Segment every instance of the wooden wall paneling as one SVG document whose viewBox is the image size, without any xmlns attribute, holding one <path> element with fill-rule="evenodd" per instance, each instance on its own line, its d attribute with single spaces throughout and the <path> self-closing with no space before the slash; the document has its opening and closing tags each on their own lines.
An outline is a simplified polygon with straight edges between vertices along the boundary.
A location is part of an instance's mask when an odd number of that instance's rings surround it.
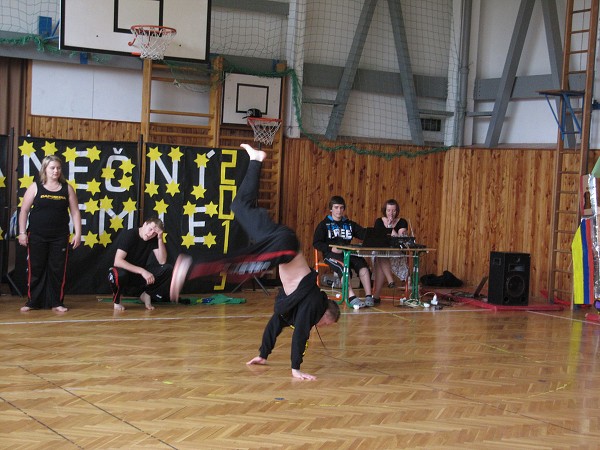
<svg viewBox="0 0 600 450">
<path fill-rule="evenodd" d="M 456 223 L 458 227 L 455 234 L 454 248 L 459 249 L 456 258 L 461 270 L 452 270 L 453 273 L 472 273 L 474 256 L 480 252 L 480 248 L 485 245 L 486 241 L 481 239 L 480 231 L 483 225 L 481 221 L 486 213 L 486 207 L 493 207 L 493 202 L 483 202 L 478 206 L 473 199 L 489 195 L 491 186 L 487 184 L 483 185 L 482 180 L 484 173 L 481 166 L 481 162 L 477 157 L 476 151 L 471 150 L 466 153 L 466 159 L 462 162 L 459 182 L 461 183 L 461 202 L 455 205 L 455 213 L 460 220 Z M 463 218 L 466 212 L 467 220 Z M 465 279 L 464 274 L 460 278 Z"/>
<path fill-rule="evenodd" d="M 442 266 L 438 269 L 449 270 L 459 277 L 465 272 L 462 266 L 465 260 L 466 246 L 467 244 L 463 236 L 459 235 L 460 230 L 458 224 L 461 215 L 469 214 L 470 210 L 469 204 L 463 198 L 464 190 L 465 186 L 464 179 L 467 173 L 471 171 L 470 168 L 465 168 L 465 163 L 461 155 L 456 151 L 451 150 L 446 159 L 450 162 L 444 176 L 444 184 L 446 187 L 444 191 L 443 206 L 444 213 L 440 219 L 443 237 L 440 241 L 438 248 L 438 253 L 442 254 Z"/>
<path fill-rule="evenodd" d="M 532 184 L 534 176 L 535 166 L 533 166 L 533 151 L 531 155 L 524 154 L 523 163 L 521 168 L 522 184 L 521 188 L 522 196 L 521 200 L 519 203 L 517 213 L 520 217 L 522 221 L 522 226 L 520 230 L 519 229 L 515 230 L 515 233 L 520 235 L 519 238 L 524 242 L 528 242 L 529 253 L 531 251 L 532 241 L 530 238 L 530 232 L 532 225 L 531 217 L 525 212 L 529 211 L 533 211 L 533 197 L 534 187 Z"/>
<path fill-rule="evenodd" d="M 544 264 L 548 256 L 549 224 L 553 155 L 545 150 L 475 150 L 455 149 L 450 151 L 445 160 L 444 181 L 444 212 L 440 229 L 441 250 L 440 269 L 446 268 L 469 284 L 475 284 L 489 269 L 489 251 L 530 252 L 532 261 L 531 282 L 531 293 L 538 296 L 545 284 L 546 270 Z M 459 205 L 454 214 L 448 215 L 450 202 Z M 469 167 L 470 177 L 463 169 Z M 469 198 L 473 201 L 469 207 Z"/>
<path fill-rule="evenodd" d="M 531 273 L 530 277 L 535 290 L 530 291 L 537 296 L 541 290 L 547 288 L 548 272 L 548 266 L 547 262 L 550 255 L 552 198 L 554 159 L 554 151 L 540 150 L 531 152 L 532 166 L 529 170 L 532 180 L 529 186 L 530 194 L 532 201 L 530 211 L 524 211 L 530 221 L 530 229 L 527 238 L 531 243 L 530 247 L 531 255 Z"/>
<path fill-rule="evenodd" d="M 488 163 L 485 152 L 478 150 L 470 150 L 469 155 L 469 172 L 463 174 L 461 182 L 465 184 L 464 189 L 464 196 L 468 198 L 469 204 L 468 210 L 472 227 L 470 231 L 467 221 L 467 227 L 461 235 L 461 245 L 466 247 L 470 250 L 462 256 L 466 272 L 469 276 L 469 284 L 477 281 L 488 272 L 489 254 L 490 250 L 489 243 L 494 235 L 499 236 L 498 229 L 506 226 L 501 223 L 496 223 L 497 218 L 506 201 L 502 197 L 502 186 L 504 182 L 501 172 L 495 170 L 491 172 L 498 175 L 490 178 L 487 169 Z M 491 224 L 491 230 L 487 229 Z"/>
<path fill-rule="evenodd" d="M 290 184 L 287 189 L 283 188 L 284 198 L 289 198 L 289 211 L 296 219 L 292 226 L 290 219 L 283 222 L 289 223 L 298 233 L 305 256 L 314 265 L 313 254 L 310 250 L 312 246 L 313 232 L 315 226 L 322 218 L 322 201 L 319 197 L 321 189 L 327 178 L 327 173 L 324 169 L 327 165 L 327 154 L 320 159 L 315 152 L 315 147 L 311 145 L 299 148 L 295 145 L 294 152 L 299 156 L 292 159 L 296 162 L 288 168 L 292 172 L 288 174 Z M 298 144 L 303 141 L 294 140 L 294 144 Z M 290 195 L 293 191 L 296 195 Z"/>
<path fill-rule="evenodd" d="M 459 277 L 463 279 L 466 271 L 464 265 L 467 260 L 466 253 L 469 241 L 466 240 L 465 230 L 459 227 L 461 219 L 465 214 L 470 218 L 471 216 L 470 204 L 462 199 L 465 194 L 466 183 L 470 181 L 468 177 L 471 170 L 470 166 L 468 168 L 462 158 L 457 160 L 457 168 L 456 179 L 453 181 L 457 190 L 455 198 L 448 199 L 452 202 L 452 214 L 455 220 L 452 221 L 452 227 L 450 230 L 450 238 L 448 242 L 442 244 L 449 245 L 453 252 L 450 263 L 445 269 L 449 270 Z"/>
<path fill-rule="evenodd" d="M 87 119 L 80 119 L 59 117 L 35 116 L 28 115 L 26 121 L 28 130 L 30 130 L 32 136 L 51 139 L 95 140 L 110 141 L 137 141 L 140 133 L 140 127 L 139 123 L 133 122 L 126 122 L 106 121 Z"/>
<path fill-rule="evenodd" d="M 457 167 L 456 161 L 458 157 L 456 152 L 450 151 L 445 153 L 443 172 L 443 176 L 441 182 L 443 187 L 442 194 L 439 221 L 439 241 L 437 251 L 438 263 L 439 267 L 445 268 L 449 267 L 451 254 L 447 251 L 450 240 L 453 222 L 456 220 L 451 202 L 456 196 L 456 184 L 454 181 L 456 178 L 455 172 Z"/>
</svg>

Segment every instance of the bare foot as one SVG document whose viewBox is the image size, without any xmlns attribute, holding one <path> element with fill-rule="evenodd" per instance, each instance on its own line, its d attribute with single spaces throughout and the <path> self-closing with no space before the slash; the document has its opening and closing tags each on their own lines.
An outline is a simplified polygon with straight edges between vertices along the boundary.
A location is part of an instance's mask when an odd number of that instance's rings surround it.
<svg viewBox="0 0 600 450">
<path fill-rule="evenodd" d="M 306 380 L 315 380 L 318 378 L 317 377 L 300 371 L 296 369 L 292 369 L 292 376 L 299 379 Z"/>
<path fill-rule="evenodd" d="M 125 307 L 123 305 L 114 303 L 113 306 L 115 311 L 124 311 L 125 309 Z"/>
<path fill-rule="evenodd" d="M 147 310 L 152 310 L 156 309 L 151 304 L 151 297 L 145 292 L 140 295 L 140 298 L 144 303 Z"/>
<path fill-rule="evenodd" d="M 250 158 L 250 160 L 256 160 L 261 162 L 266 158 L 266 154 L 265 152 L 261 150 L 257 150 L 247 144 L 241 144 L 240 146 L 246 150 Z"/>
<path fill-rule="evenodd" d="M 24 306 L 20 308 L 21 313 L 22 312 L 26 312 L 31 310 L 33 308 L 31 308 L 27 306 Z"/>
<path fill-rule="evenodd" d="M 69 309 L 63 306 L 56 306 L 58 307 L 53 307 L 52 310 L 56 312 L 65 312 Z"/>
</svg>

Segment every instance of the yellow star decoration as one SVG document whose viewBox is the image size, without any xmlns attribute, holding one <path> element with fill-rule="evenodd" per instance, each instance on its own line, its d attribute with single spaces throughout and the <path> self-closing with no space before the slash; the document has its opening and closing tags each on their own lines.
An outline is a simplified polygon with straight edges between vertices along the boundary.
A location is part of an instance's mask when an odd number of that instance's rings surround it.
<svg viewBox="0 0 600 450">
<path fill-rule="evenodd" d="M 163 231 L 162 237 L 163 243 L 165 243 L 166 245 L 167 241 L 167 237 L 168 233 L 164 232 Z"/>
<path fill-rule="evenodd" d="M 193 215 L 196 211 L 196 205 L 188 201 L 184 207 L 184 215 L 188 215 L 189 216 Z"/>
<path fill-rule="evenodd" d="M 179 147 L 172 147 L 170 152 L 169 155 L 170 156 L 172 161 L 180 161 L 182 156 L 183 156 L 183 153 L 181 152 Z"/>
<path fill-rule="evenodd" d="M 91 147 L 93 148 L 87 148 L 87 156 L 91 163 L 95 160 L 100 160 L 100 155 L 101 151 L 95 146 Z"/>
<path fill-rule="evenodd" d="M 122 162 L 120 167 L 124 174 L 125 173 L 132 173 L 133 168 L 135 168 L 135 166 L 132 162 L 131 159 L 127 159 Z"/>
<path fill-rule="evenodd" d="M 208 233 L 204 238 L 204 245 L 205 245 L 209 248 L 216 244 L 216 235 L 211 234 L 213 233 Z"/>
<path fill-rule="evenodd" d="M 75 160 L 77 157 L 76 148 L 68 147 L 67 147 L 67 149 L 63 154 L 64 157 L 66 162 L 75 161 Z"/>
<path fill-rule="evenodd" d="M 108 233 L 107 233 L 104 232 L 99 235 L 99 242 L 102 246 L 106 248 L 110 243 L 112 243 L 111 235 Z"/>
<path fill-rule="evenodd" d="M 202 167 L 206 167 L 208 162 L 208 159 L 205 154 L 198 154 L 195 160 L 196 163 L 198 168 Z"/>
<path fill-rule="evenodd" d="M 91 199 L 84 203 L 85 207 L 85 211 L 93 215 L 95 213 L 99 210 L 98 205 L 98 201 L 96 200 Z"/>
<path fill-rule="evenodd" d="M 84 236 L 85 245 L 91 247 L 89 248 L 93 248 L 94 245 L 98 243 L 97 234 L 93 233 L 89 231 L 86 236 Z"/>
<path fill-rule="evenodd" d="M 175 196 L 175 194 L 180 192 L 179 187 L 179 183 L 177 183 L 173 180 L 167 184 L 166 187 L 166 191 L 173 196 Z"/>
<path fill-rule="evenodd" d="M 1 227 L 0 228 L 0 240 L 4 240 L 4 233 Z"/>
<path fill-rule="evenodd" d="M 114 230 L 114 231 L 118 231 L 118 230 L 123 228 L 123 219 L 117 216 L 110 218 L 110 228 Z"/>
<path fill-rule="evenodd" d="M 147 156 L 150 160 L 155 161 L 159 160 L 163 154 L 158 151 L 158 147 L 151 147 L 149 153 L 148 151 Z"/>
<path fill-rule="evenodd" d="M 133 181 L 131 176 L 122 176 L 124 177 L 119 180 L 120 187 L 124 189 L 129 190 L 130 187 L 134 185 Z"/>
<path fill-rule="evenodd" d="M 211 202 L 205 206 L 206 210 L 206 214 L 210 216 L 211 217 L 215 215 L 218 215 L 218 205 L 212 202 Z"/>
<path fill-rule="evenodd" d="M 134 199 L 129 198 L 127 201 L 123 202 L 123 205 L 124 209 L 127 213 L 131 213 L 136 211 L 136 201 L 132 200 Z"/>
<path fill-rule="evenodd" d="M 158 195 L 158 186 L 156 183 L 150 182 L 151 183 L 146 183 L 145 194 L 149 195 L 151 197 L 155 195 Z"/>
<path fill-rule="evenodd" d="M 73 179 L 69 179 L 68 181 L 67 179 L 67 183 L 75 190 L 77 189 L 77 185 L 75 180 Z"/>
<path fill-rule="evenodd" d="M 100 200 L 100 208 L 105 211 L 111 210 L 112 209 L 112 205 L 113 199 L 109 198 L 105 194 L 105 197 Z"/>
<path fill-rule="evenodd" d="M 92 181 L 88 181 L 86 190 L 89 192 L 93 195 L 100 192 L 100 184 L 102 184 L 94 179 L 90 180 Z"/>
<path fill-rule="evenodd" d="M 5 188 L 3 187 L 7 187 L 6 186 L 5 182 L 6 178 L 5 176 L 0 176 L 0 187 Z"/>
<path fill-rule="evenodd" d="M 198 185 L 193 187 L 192 193 L 196 198 L 197 201 L 200 198 L 204 198 L 204 195 L 206 191 L 206 189 L 201 186 Z"/>
<path fill-rule="evenodd" d="M 34 176 L 24 176 L 20 178 L 19 177 L 20 187 L 21 188 L 26 188 L 30 186 L 34 181 Z"/>
<path fill-rule="evenodd" d="M 101 173 L 102 178 L 107 179 L 112 179 L 116 176 L 114 175 L 115 171 L 116 170 L 108 167 L 104 167 L 103 169 L 102 167 L 102 175 Z"/>
<path fill-rule="evenodd" d="M 18 147 L 21 151 L 21 155 L 24 156 L 30 156 L 35 153 L 35 150 L 32 143 L 25 141 L 24 141 L 22 145 Z"/>
<path fill-rule="evenodd" d="M 155 210 L 156 211 L 158 215 L 165 214 L 167 209 L 169 205 L 166 203 L 165 203 L 163 199 L 160 200 L 155 203 L 154 211 Z"/>
<path fill-rule="evenodd" d="M 182 237 L 182 246 L 184 246 L 189 249 L 190 247 L 194 246 L 194 236 L 188 233 L 187 235 L 183 236 Z"/>
<path fill-rule="evenodd" d="M 58 151 L 54 142 L 50 143 L 51 142 L 46 141 L 44 146 L 42 148 L 44 151 L 45 156 L 53 155 Z"/>
</svg>

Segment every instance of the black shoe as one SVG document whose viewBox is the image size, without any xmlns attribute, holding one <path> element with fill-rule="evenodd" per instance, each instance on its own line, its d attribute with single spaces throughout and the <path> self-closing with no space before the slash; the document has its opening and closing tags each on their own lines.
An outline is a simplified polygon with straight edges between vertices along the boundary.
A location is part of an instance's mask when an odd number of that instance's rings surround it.
<svg viewBox="0 0 600 450">
<path fill-rule="evenodd" d="M 373 297 L 373 301 L 375 305 L 379 305 L 381 303 L 381 299 L 379 298 L 377 298 Z"/>
</svg>

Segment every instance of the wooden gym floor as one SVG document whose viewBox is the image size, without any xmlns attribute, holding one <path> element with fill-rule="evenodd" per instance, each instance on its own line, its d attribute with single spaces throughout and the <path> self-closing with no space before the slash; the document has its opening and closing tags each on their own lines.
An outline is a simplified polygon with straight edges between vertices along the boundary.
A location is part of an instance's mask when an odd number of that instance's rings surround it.
<svg viewBox="0 0 600 450">
<path fill-rule="evenodd" d="M 302 369 L 319 377 L 315 382 L 292 380 L 289 361 L 291 332 L 285 329 L 266 367 L 245 366 L 245 362 L 255 356 L 274 301 L 259 291 L 244 291 L 233 295 L 247 299 L 246 304 L 220 305 L 158 305 L 156 311 L 146 311 L 141 304 L 128 304 L 125 313 L 113 314 L 112 304 L 98 302 L 95 296 L 68 296 L 69 313 L 59 314 L 48 311 L 18 312 L 24 300 L 9 296 L 0 297 L 0 447 L 14 449 L 390 449 L 402 448 L 443 449 L 541 449 L 598 448 L 600 436 L 600 363 L 598 356 L 600 324 L 584 321 L 585 311 L 535 312 L 495 312 L 459 303 L 437 311 L 395 306 L 387 299 L 379 307 L 357 311 L 344 308 L 339 324 L 320 329 L 323 345 L 314 332 Z"/>
</svg>

